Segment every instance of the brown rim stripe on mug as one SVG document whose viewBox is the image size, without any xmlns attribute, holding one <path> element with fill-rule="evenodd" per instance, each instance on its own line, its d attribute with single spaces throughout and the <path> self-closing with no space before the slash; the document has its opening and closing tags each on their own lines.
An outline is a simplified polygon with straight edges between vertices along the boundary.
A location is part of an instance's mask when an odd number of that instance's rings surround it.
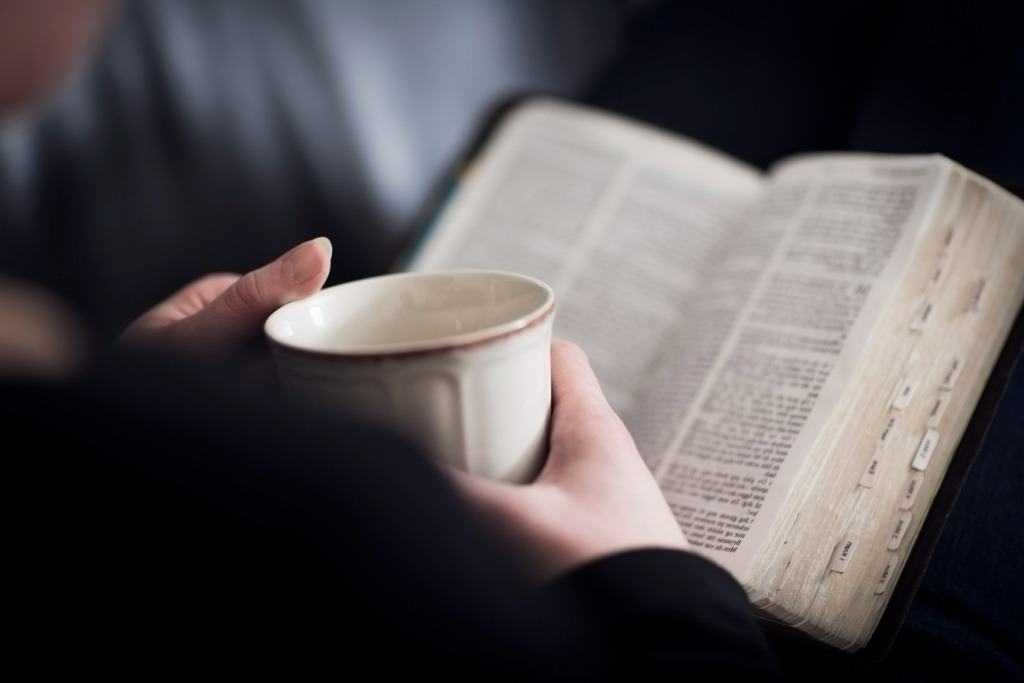
<svg viewBox="0 0 1024 683">
<path fill-rule="evenodd" d="M 304 349 L 282 343 L 266 335 L 269 344 L 292 354 L 316 358 L 343 358 L 347 360 L 360 360 L 370 362 L 378 362 L 390 359 L 423 356 L 446 352 L 456 349 L 469 349 L 493 343 L 523 332 L 543 323 L 555 311 L 555 302 L 553 297 L 546 307 L 536 314 L 536 317 L 523 327 L 505 332 L 494 336 L 470 342 L 460 343 L 451 343 L 435 348 L 370 354 L 358 353 L 349 353 L 342 351 L 321 351 Z"/>
</svg>

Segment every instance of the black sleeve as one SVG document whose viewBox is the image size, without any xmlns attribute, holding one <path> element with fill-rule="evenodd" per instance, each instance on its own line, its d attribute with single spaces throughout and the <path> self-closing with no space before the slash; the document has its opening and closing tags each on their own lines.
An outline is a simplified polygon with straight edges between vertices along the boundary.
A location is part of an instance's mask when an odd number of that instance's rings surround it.
<svg viewBox="0 0 1024 683">
<path fill-rule="evenodd" d="M 760 680 L 780 676 L 779 665 L 754 617 L 751 605 L 742 588 L 728 572 L 715 563 L 692 552 L 666 548 L 649 547 L 615 553 L 588 562 L 560 575 L 543 586 L 542 590 L 550 599 L 570 602 L 593 623 L 600 624 L 616 653 L 615 657 L 624 675 L 646 676 L 679 673 L 757 673 Z"/>
<path fill-rule="evenodd" d="M 143 357 L 119 360 L 72 384 L 0 383 L 5 432 L 0 491 L 6 574 L 4 601 L 12 666 L 21 663 L 42 674 L 67 672 L 215 674 L 405 673 L 457 675 L 478 680 L 613 679 L 651 670 L 679 673 L 716 666 L 770 670 L 736 589 L 710 567 L 685 553 L 637 551 L 595 561 L 561 580 L 581 590 L 574 594 L 531 584 L 516 555 L 485 531 L 432 464 L 403 439 L 316 406 L 271 401 L 219 371 Z"/>
</svg>

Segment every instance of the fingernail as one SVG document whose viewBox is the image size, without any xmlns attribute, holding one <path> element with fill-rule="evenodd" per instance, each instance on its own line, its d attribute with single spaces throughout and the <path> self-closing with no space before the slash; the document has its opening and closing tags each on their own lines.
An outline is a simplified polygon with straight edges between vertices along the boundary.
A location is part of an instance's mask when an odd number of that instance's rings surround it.
<svg viewBox="0 0 1024 683">
<path fill-rule="evenodd" d="M 321 273 L 324 269 L 325 261 L 329 262 L 333 251 L 332 245 L 329 239 L 325 237 L 318 238 L 302 244 L 290 251 L 284 258 L 284 263 L 288 277 L 292 285 L 301 284 Z"/>
<path fill-rule="evenodd" d="M 333 251 L 333 246 L 330 240 L 326 236 L 321 236 L 311 241 L 324 253 L 327 259 L 331 258 Z"/>
</svg>

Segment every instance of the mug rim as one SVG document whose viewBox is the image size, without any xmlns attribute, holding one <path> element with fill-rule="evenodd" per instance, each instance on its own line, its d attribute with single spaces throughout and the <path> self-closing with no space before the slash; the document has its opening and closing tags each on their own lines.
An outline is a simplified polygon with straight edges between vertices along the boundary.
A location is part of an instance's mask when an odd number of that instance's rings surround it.
<svg viewBox="0 0 1024 683">
<path fill-rule="evenodd" d="M 295 354 L 321 358 L 381 359 L 423 355 L 475 347 L 495 342 L 544 323 L 555 311 L 554 290 L 548 284 L 537 278 L 517 272 L 492 269 L 443 269 L 439 270 L 401 272 L 378 275 L 345 282 L 322 289 L 308 297 L 284 304 L 268 316 L 263 326 L 264 335 L 271 346 Z M 295 344 L 275 335 L 271 328 L 272 320 L 287 316 L 286 310 L 301 308 L 343 287 L 374 280 L 395 279 L 409 279 L 434 276 L 441 277 L 455 275 L 489 275 L 505 277 L 528 282 L 541 288 L 546 294 L 544 301 L 537 307 L 514 319 L 469 332 L 449 335 L 431 339 L 334 350 L 315 348 Z"/>
</svg>

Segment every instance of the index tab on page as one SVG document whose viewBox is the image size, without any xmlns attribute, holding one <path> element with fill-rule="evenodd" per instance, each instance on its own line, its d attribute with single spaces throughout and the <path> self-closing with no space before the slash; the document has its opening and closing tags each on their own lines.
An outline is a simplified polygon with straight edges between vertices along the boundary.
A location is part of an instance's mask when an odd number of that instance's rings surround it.
<svg viewBox="0 0 1024 683">
<path fill-rule="evenodd" d="M 904 409 L 909 405 L 916 387 L 916 381 L 910 375 L 905 375 L 897 386 L 897 389 L 892 400 L 891 407 L 900 410 Z"/>
<path fill-rule="evenodd" d="M 830 571 L 840 573 L 844 572 L 857 546 L 859 539 L 855 534 L 849 534 L 844 540 L 835 547 L 829 566 Z"/>
<path fill-rule="evenodd" d="M 910 327 L 911 331 L 917 332 L 921 332 L 925 329 L 935 310 L 935 306 L 932 301 L 926 300 L 921 306 L 911 322 Z"/>
<path fill-rule="evenodd" d="M 950 252 L 944 251 L 935 267 L 929 280 L 929 287 L 935 288 L 940 284 L 943 278 L 948 271 L 952 260 Z"/>
<path fill-rule="evenodd" d="M 894 430 L 896 420 L 896 416 L 890 416 L 887 421 L 886 425 L 881 432 L 879 439 L 879 447 L 884 446 L 888 441 Z"/>
<path fill-rule="evenodd" d="M 934 428 L 938 426 L 951 398 L 952 394 L 947 391 L 941 391 L 933 398 L 932 406 L 928 413 L 927 422 L 927 427 Z"/>
<path fill-rule="evenodd" d="M 983 295 L 986 289 L 986 278 L 982 277 L 976 280 L 971 287 L 968 304 L 968 311 L 972 313 L 977 313 L 980 311 Z"/>
<path fill-rule="evenodd" d="M 872 488 L 874 484 L 880 466 L 883 449 L 880 443 L 876 448 L 858 484 L 863 487 L 868 488 Z"/>
<path fill-rule="evenodd" d="M 950 223 L 947 227 L 945 236 L 943 240 L 943 253 L 948 255 L 948 250 L 952 243 L 956 233 L 955 227 L 955 223 Z"/>
<path fill-rule="evenodd" d="M 912 511 L 903 511 L 899 516 L 895 527 L 889 538 L 887 549 L 894 550 L 898 549 L 906 533 L 912 519 Z"/>
<path fill-rule="evenodd" d="M 900 509 L 905 510 L 911 509 L 918 492 L 922 487 L 924 480 L 924 473 L 920 471 L 915 471 L 905 485 L 904 490 L 903 497 L 900 504 Z"/>
<path fill-rule="evenodd" d="M 880 595 L 884 593 L 899 563 L 900 559 L 898 554 L 893 553 L 890 556 L 886 565 L 883 570 L 875 590 L 875 595 Z"/>
<path fill-rule="evenodd" d="M 951 390 L 954 386 L 961 373 L 964 364 L 962 358 L 958 356 L 952 356 L 944 367 L 941 377 L 941 388 L 947 390 Z"/>
<path fill-rule="evenodd" d="M 913 469 L 921 471 L 925 470 L 934 452 L 940 435 L 935 429 L 928 429 L 922 439 L 912 461 L 911 466 Z"/>
</svg>

